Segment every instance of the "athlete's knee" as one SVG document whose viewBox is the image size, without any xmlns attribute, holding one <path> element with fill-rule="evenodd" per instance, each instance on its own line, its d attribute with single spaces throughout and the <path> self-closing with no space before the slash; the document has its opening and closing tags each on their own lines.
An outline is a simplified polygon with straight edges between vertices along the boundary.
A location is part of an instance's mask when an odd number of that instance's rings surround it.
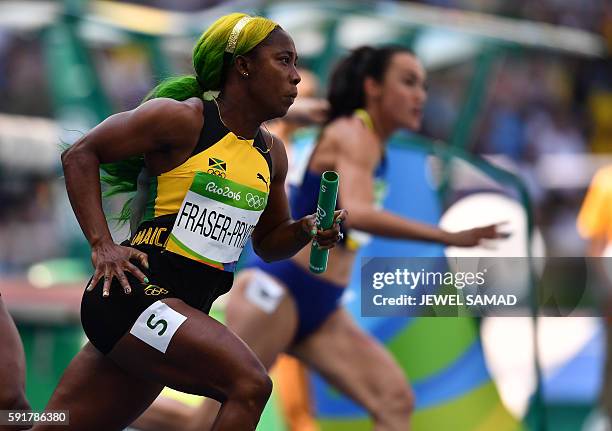
<svg viewBox="0 0 612 431">
<path fill-rule="evenodd" d="M 232 387 L 229 397 L 234 400 L 257 404 L 262 406 L 266 403 L 272 392 L 272 381 L 262 366 L 261 370 L 257 369 L 252 370 L 244 376 L 239 379 Z"/>
<path fill-rule="evenodd" d="M 415 399 L 413 392 L 408 383 L 404 380 L 400 380 L 388 385 L 381 391 L 376 404 L 377 407 L 373 413 L 374 417 L 386 421 L 392 418 L 405 418 L 411 415 L 414 409 Z"/>
</svg>

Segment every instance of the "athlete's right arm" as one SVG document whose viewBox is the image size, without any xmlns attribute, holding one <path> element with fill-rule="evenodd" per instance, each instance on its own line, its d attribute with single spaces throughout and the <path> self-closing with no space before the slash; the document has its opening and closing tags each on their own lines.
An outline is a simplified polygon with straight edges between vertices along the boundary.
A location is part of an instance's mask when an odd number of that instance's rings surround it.
<svg viewBox="0 0 612 431">
<path fill-rule="evenodd" d="M 339 185 L 339 191 L 340 203 L 351 215 L 348 226 L 360 230 L 376 235 L 387 237 L 427 241 L 462 247 L 477 246 L 482 238 L 500 238 L 505 237 L 497 231 L 497 225 L 480 227 L 453 233 L 445 231 L 435 226 L 411 220 L 388 211 L 376 208 L 374 204 L 374 171 L 380 157 L 379 144 L 374 140 L 369 140 L 360 127 L 347 120 L 332 131 L 329 138 L 334 140 L 338 152 L 336 166 L 341 179 Z"/>
<path fill-rule="evenodd" d="M 138 155 L 169 151 L 183 142 L 180 135 L 185 128 L 181 124 L 188 116 L 182 114 L 183 103 L 167 99 L 156 99 L 145 103 L 136 109 L 111 116 L 90 131 L 62 154 L 62 163 L 68 195 L 74 212 L 83 232 L 92 248 L 92 260 L 95 270 L 94 276 L 90 284 L 91 289 L 103 275 L 105 280 L 103 295 L 108 296 L 112 278 L 116 276 L 128 294 L 131 288 L 123 271 L 129 271 L 143 281 L 147 278 L 137 267 L 130 263 L 130 259 L 137 259 L 146 267 L 147 259 L 145 254 L 132 248 L 119 246 L 114 243 L 102 209 L 101 191 L 99 169 L 101 163 L 109 163 Z"/>
</svg>

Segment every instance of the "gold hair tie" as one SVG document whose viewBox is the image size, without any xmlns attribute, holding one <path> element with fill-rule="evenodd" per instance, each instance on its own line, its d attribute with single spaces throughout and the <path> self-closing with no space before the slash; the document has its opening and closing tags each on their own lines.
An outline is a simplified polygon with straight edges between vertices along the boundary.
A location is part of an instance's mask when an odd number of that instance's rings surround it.
<svg viewBox="0 0 612 431">
<path fill-rule="evenodd" d="M 225 52 L 229 53 L 234 54 L 237 44 L 238 38 L 242 30 L 253 18 L 248 16 L 245 16 L 238 21 L 233 28 L 229 37 L 225 51 Z"/>
</svg>

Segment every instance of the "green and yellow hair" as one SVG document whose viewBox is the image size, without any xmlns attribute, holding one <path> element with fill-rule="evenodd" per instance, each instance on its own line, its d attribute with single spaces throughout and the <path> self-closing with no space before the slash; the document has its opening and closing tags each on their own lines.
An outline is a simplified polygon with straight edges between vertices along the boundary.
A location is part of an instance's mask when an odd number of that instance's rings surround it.
<svg viewBox="0 0 612 431">
<path fill-rule="evenodd" d="M 263 41 L 279 25 L 273 21 L 263 17 L 251 17 L 242 13 L 232 13 L 219 18 L 203 33 L 194 47 L 193 56 L 194 74 L 169 78 L 163 81 L 150 91 L 142 103 L 148 100 L 156 98 L 169 98 L 181 101 L 194 97 L 204 98 L 205 93 L 218 92 L 222 90 L 227 67 L 232 64 L 236 56 L 246 54 Z M 110 196 L 122 193 L 134 193 L 137 188 L 137 179 L 139 174 L 144 166 L 144 156 L 141 155 L 117 162 L 100 166 L 103 171 L 102 182 L 109 186 L 104 196 Z M 120 222 L 129 221 L 132 196 L 124 204 L 120 214 L 115 218 Z M 233 31 L 234 40 L 228 53 L 228 42 Z M 242 19 L 247 17 L 251 19 Z"/>
</svg>

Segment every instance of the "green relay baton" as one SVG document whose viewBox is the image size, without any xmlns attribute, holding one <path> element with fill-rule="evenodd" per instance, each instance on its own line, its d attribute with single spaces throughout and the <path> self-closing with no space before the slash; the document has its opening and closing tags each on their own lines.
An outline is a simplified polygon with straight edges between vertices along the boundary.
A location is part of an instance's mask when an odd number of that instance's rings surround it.
<svg viewBox="0 0 612 431">
<path fill-rule="evenodd" d="M 324 171 L 321 177 L 321 180 L 318 201 L 316 218 L 317 228 L 322 229 L 328 229 L 332 227 L 338 191 L 339 179 L 338 173 L 331 171 Z M 310 271 L 317 274 L 322 273 L 326 270 L 328 258 L 329 250 L 321 250 L 313 239 L 310 256 Z"/>
</svg>

